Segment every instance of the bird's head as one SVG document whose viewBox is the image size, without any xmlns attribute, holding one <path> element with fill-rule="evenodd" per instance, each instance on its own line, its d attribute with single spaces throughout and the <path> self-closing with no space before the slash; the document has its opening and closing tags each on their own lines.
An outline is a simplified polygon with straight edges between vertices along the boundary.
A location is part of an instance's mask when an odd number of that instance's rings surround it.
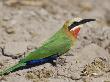
<svg viewBox="0 0 110 82">
<path fill-rule="evenodd" d="M 65 28 L 74 35 L 74 36 L 76 39 L 79 32 L 81 27 L 83 27 L 83 23 L 84 24 L 91 21 L 95 21 L 95 19 L 83 19 L 79 18 L 75 18 L 67 21 L 66 22 L 64 25 Z"/>
</svg>

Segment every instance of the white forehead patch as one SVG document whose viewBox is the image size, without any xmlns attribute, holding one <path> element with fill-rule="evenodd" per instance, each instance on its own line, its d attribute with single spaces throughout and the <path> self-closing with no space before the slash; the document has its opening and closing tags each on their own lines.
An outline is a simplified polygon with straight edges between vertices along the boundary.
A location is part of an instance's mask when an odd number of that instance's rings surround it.
<svg viewBox="0 0 110 82">
<path fill-rule="evenodd" d="M 79 22 L 83 19 L 81 18 L 77 18 L 79 17 L 75 18 L 69 21 L 68 27 L 69 26 L 74 22 L 77 21 L 75 22 Z"/>
<path fill-rule="evenodd" d="M 79 22 L 83 19 L 78 17 L 73 19 L 75 20 L 73 21 Z"/>
</svg>

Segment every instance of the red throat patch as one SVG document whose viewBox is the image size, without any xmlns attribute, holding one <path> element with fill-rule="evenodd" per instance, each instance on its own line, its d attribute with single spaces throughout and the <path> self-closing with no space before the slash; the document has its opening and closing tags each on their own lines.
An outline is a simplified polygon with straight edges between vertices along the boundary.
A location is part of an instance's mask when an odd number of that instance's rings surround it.
<svg viewBox="0 0 110 82">
<path fill-rule="evenodd" d="M 74 37 L 77 38 L 78 34 L 80 30 L 79 26 L 78 28 L 75 29 L 71 31 Z"/>
</svg>

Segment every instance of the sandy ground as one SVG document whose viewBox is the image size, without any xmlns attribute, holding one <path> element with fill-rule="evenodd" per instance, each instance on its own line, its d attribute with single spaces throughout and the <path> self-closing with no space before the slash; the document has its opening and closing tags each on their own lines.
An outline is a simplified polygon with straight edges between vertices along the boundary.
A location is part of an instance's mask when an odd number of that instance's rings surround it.
<svg viewBox="0 0 110 82">
<path fill-rule="evenodd" d="M 37 48 L 42 45 L 43 42 L 51 36 L 57 31 L 59 30 L 59 29 L 67 19 L 70 19 L 76 17 L 89 18 L 93 18 L 97 19 L 97 21 L 86 24 L 80 31 L 76 45 L 68 52 L 67 53 L 56 60 L 56 66 L 53 66 L 49 63 L 44 64 L 39 66 L 37 66 L 27 69 L 20 70 L 9 74 L 0 78 L 0 82 L 110 82 L 110 71 L 109 67 L 110 63 L 110 13 L 110 0 L 0 0 L 0 70 L 2 70 L 7 67 L 14 65 L 16 63 L 29 52 Z"/>
</svg>

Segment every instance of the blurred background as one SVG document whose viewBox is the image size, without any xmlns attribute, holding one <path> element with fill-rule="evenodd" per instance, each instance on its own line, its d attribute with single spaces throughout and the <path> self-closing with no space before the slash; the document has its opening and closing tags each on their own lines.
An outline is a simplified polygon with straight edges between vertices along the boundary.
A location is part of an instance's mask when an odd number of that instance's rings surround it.
<svg viewBox="0 0 110 82">
<path fill-rule="evenodd" d="M 93 18 L 97 20 L 96 22 L 92 22 L 84 25 L 84 28 L 82 28 L 80 34 L 79 32 L 78 40 L 74 48 L 73 48 L 67 53 L 56 61 L 58 66 L 54 67 L 48 63 L 28 69 L 21 70 L 10 74 L 5 77 L 0 77 L 0 82 L 54 82 L 110 82 L 109 62 L 110 50 L 110 0 L 0 0 L 0 70 L 2 70 L 7 67 L 12 65 L 19 61 L 19 59 L 25 55 L 29 52 L 37 48 L 42 45 L 43 42 L 51 36 L 57 31 L 59 30 L 66 20 L 71 19 L 76 17 L 87 18 Z"/>
</svg>

